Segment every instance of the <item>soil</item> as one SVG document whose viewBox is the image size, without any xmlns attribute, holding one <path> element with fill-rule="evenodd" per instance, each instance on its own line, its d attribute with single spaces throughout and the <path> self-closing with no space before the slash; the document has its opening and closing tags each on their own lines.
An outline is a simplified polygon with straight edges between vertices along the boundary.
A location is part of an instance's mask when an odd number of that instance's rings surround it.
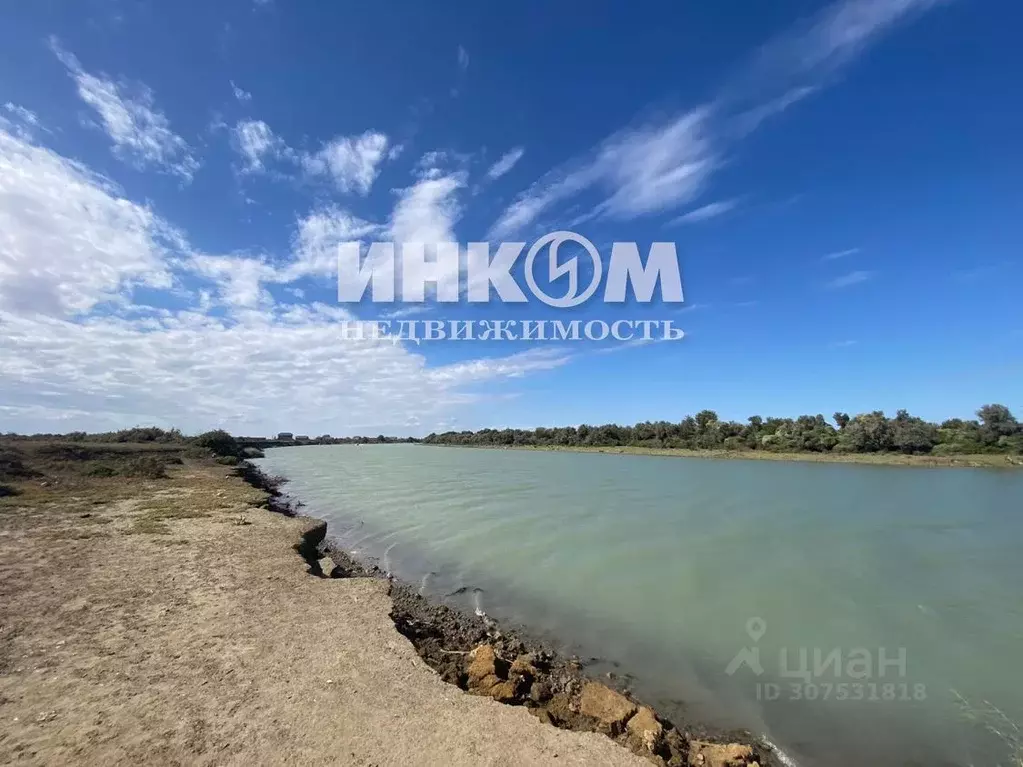
<svg viewBox="0 0 1023 767">
<path fill-rule="evenodd" d="M 603 660 L 596 657 L 585 662 L 576 657 L 565 658 L 539 640 L 520 630 L 508 630 L 486 615 L 468 613 L 424 596 L 419 587 L 395 578 L 375 565 L 361 562 L 328 537 L 325 525 L 315 541 L 307 540 L 302 552 L 311 574 L 326 578 L 370 578 L 387 581 L 392 607 L 390 615 L 397 630 L 411 641 L 418 654 L 447 682 L 469 692 L 498 698 L 502 703 L 524 707 L 543 722 L 564 729 L 587 732 L 602 732 L 648 760 L 670 766 L 685 765 L 698 756 L 699 744 L 738 742 L 749 749 L 749 755 L 733 764 L 781 765 L 774 753 L 750 732 L 718 729 L 694 722 L 677 725 L 636 700 L 634 708 L 650 711 L 664 731 L 653 748 L 623 727 L 620 732 L 612 732 L 606 723 L 579 711 L 583 688 L 596 680 L 586 673 L 586 666 Z M 526 659 L 532 668 L 527 683 L 517 683 L 514 690 L 492 686 L 489 691 L 473 684 L 470 666 L 479 647 L 491 647 L 497 657 L 496 682 L 509 681 L 515 659 Z M 285 479 L 267 476 L 250 464 L 241 471 L 248 482 L 270 493 L 274 510 L 287 515 L 296 513 L 297 503 L 282 492 Z M 630 700 L 634 700 L 622 676 L 609 675 L 598 682 Z M 694 761 L 711 767 L 712 761 Z"/>
<path fill-rule="evenodd" d="M 266 512 L 267 495 L 246 485 L 226 467 L 187 462 L 168 466 L 166 478 L 78 477 L 8 478 L 16 493 L 0 499 L 0 764 L 169 765 L 333 764 L 358 765 L 641 765 L 645 762 L 600 734 L 567 731 L 544 725 L 524 709 L 466 694 L 443 681 L 395 628 L 387 579 L 312 577 L 295 548 L 306 550 L 325 531 L 321 522 Z"/>
<path fill-rule="evenodd" d="M 2 445 L 0 506 L 0 764 L 195 765 L 332 763 L 358 765 L 640 765 L 654 763 L 714 767 L 775 764 L 770 753 L 743 734 L 746 744 L 709 744 L 696 726 L 676 726 L 606 682 L 588 679 L 578 659 L 564 659 L 523 634 L 506 631 L 485 616 L 469 615 L 421 597 L 417 590 L 351 558 L 328 540 L 326 523 L 302 516 L 280 491 L 281 483 L 246 464 L 231 468 L 169 448 L 35 446 L 10 449 Z"/>
</svg>

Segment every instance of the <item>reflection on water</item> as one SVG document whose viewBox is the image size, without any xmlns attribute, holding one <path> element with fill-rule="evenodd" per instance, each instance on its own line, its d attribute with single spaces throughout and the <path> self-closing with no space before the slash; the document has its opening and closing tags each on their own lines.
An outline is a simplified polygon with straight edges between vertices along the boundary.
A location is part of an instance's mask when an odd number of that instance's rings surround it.
<svg viewBox="0 0 1023 767">
<path fill-rule="evenodd" d="M 1018 552 L 1023 536 L 1023 474 L 991 470 L 933 469 L 481 450 L 397 445 L 300 447 L 270 450 L 262 465 L 293 480 L 288 488 L 351 549 L 431 594 L 513 623 L 521 623 L 572 650 L 634 675 L 636 691 L 673 714 L 758 730 L 807 764 L 994 764 L 1005 755 L 962 713 L 951 690 L 974 702 L 990 701 L 1016 722 L 1023 722 L 1020 652 L 1023 641 L 1023 563 Z"/>
</svg>

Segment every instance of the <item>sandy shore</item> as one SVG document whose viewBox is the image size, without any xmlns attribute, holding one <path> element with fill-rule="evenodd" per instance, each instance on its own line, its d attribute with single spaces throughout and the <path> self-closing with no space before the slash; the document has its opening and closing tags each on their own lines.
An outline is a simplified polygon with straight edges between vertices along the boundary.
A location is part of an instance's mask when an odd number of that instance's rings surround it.
<svg viewBox="0 0 1023 767">
<path fill-rule="evenodd" d="M 330 579 L 311 576 L 295 547 L 316 522 L 266 512 L 264 494 L 246 485 L 226 467 L 185 463 L 166 479 L 125 481 L 117 478 L 80 484 L 56 493 L 45 487 L 2 500 L 0 515 L 0 764 L 175 764 L 530 765 L 534 764 L 639 765 L 650 764 L 599 733 L 567 731 L 544 724 L 524 709 L 466 693 L 440 679 L 393 624 L 386 579 Z"/>
</svg>

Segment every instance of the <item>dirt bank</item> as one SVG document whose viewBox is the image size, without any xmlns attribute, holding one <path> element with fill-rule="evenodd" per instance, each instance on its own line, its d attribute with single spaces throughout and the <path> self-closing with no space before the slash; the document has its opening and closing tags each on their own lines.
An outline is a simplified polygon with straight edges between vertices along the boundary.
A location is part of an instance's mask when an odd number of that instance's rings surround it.
<svg viewBox="0 0 1023 767">
<path fill-rule="evenodd" d="M 392 604 L 391 616 L 397 629 L 412 642 L 422 658 L 448 682 L 468 692 L 524 708 L 546 724 L 573 731 L 600 732 L 649 761 L 675 767 L 685 765 L 716 767 L 779 764 L 774 755 L 749 732 L 711 730 L 698 723 L 673 723 L 634 699 L 617 677 L 596 679 L 589 676 L 577 658 L 564 658 L 533 637 L 500 626 L 487 615 L 463 612 L 423 596 L 419 588 L 392 577 L 375 565 L 361 563 L 328 537 L 325 527 L 308 537 L 301 551 L 312 575 L 332 579 L 373 579 L 386 581 Z M 247 481 L 271 494 L 274 509 L 287 515 L 295 512 L 287 497 L 280 494 L 281 480 L 268 477 L 250 465 L 242 470 Z"/>
<path fill-rule="evenodd" d="M 641 765 L 645 762 L 600 734 L 564 731 L 541 723 L 524 709 L 465 694 L 442 680 L 393 626 L 387 580 L 312 578 L 293 547 L 318 523 L 266 512 L 264 494 L 247 486 L 226 467 L 185 463 L 169 467 L 166 479 L 16 477 L 8 483 L 16 493 L 0 500 L 0 764 L 188 764 L 517 765 L 522 764 Z"/>
</svg>

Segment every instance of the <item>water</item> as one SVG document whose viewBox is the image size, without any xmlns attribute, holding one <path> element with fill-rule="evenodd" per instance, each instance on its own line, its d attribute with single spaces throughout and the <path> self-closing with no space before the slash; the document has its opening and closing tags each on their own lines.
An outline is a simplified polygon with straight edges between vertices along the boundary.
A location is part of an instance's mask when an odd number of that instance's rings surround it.
<svg viewBox="0 0 1023 767">
<path fill-rule="evenodd" d="M 303 447 L 268 450 L 263 469 L 292 478 L 288 488 L 345 546 L 437 596 L 529 628 L 572 652 L 602 659 L 594 668 L 633 674 L 635 692 L 674 716 L 751 729 L 769 737 L 799 764 L 1009 764 L 1004 743 L 986 733 L 983 723 L 1010 729 L 993 714 L 971 723 L 952 690 L 980 709 L 986 700 L 1023 725 L 1023 558 L 1023 472 L 711 460 L 393 445 Z M 743 664 L 731 675 L 727 667 L 743 649 L 757 652 L 761 675 Z M 786 675 L 799 668 L 803 652 L 811 675 L 808 682 Z M 823 661 L 838 651 L 840 674 Z"/>
</svg>

